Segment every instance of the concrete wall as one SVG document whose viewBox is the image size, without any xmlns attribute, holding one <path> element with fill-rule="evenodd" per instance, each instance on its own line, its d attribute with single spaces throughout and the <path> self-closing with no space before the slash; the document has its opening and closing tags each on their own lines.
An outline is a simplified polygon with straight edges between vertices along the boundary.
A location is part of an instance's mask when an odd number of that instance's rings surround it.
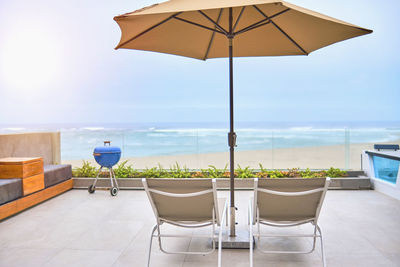
<svg viewBox="0 0 400 267">
<path fill-rule="evenodd" d="M 0 134 L 0 158 L 7 157 L 42 157 L 44 160 L 44 164 L 61 164 L 60 137 L 60 132 L 44 132 L 42 133 L 32 133 L 10 134 Z"/>
</svg>

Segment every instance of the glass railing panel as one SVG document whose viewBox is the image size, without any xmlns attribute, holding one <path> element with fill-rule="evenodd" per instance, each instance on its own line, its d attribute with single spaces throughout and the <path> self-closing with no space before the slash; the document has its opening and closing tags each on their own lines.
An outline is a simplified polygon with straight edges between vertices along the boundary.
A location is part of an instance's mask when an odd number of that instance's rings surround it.
<svg viewBox="0 0 400 267">
<path fill-rule="evenodd" d="M 400 139 L 400 130 L 396 128 L 386 128 L 382 127 L 380 128 L 354 128 L 349 130 L 349 136 L 348 134 L 349 142 L 349 169 L 354 170 L 362 170 L 361 156 L 362 152 L 366 150 L 374 150 L 374 144 L 398 144 Z"/>
<path fill-rule="evenodd" d="M 399 160 L 391 159 L 374 155 L 373 157 L 372 155 L 373 163 L 374 167 L 375 177 L 391 183 L 396 185 L 397 180 L 400 162 L 400 158 Z"/>
<path fill-rule="evenodd" d="M 155 167 L 160 164 L 165 168 L 169 168 L 177 163 L 190 169 L 203 169 L 212 166 L 222 169 L 229 165 L 228 129 L 220 127 L 188 128 L 182 127 L 166 128 L 145 128 L 135 129 L 127 127 L 123 128 L 87 128 L 66 129 L 61 132 L 61 150 L 63 162 L 81 164 L 83 160 L 90 160 L 94 162 L 92 153 L 94 148 L 103 145 L 103 141 L 110 140 L 112 145 L 121 147 L 122 153 L 121 161 L 126 160 L 136 168 L 141 169 Z M 235 168 L 239 165 L 243 168 L 260 169 L 260 164 L 266 169 L 289 169 L 294 168 L 327 169 L 331 167 L 343 169 L 361 170 L 361 154 L 363 150 L 372 150 L 374 143 L 399 143 L 400 135 L 400 129 L 360 129 L 300 127 L 267 129 L 263 128 L 239 128 L 235 130 L 237 134 L 237 146 L 235 150 Z"/>
<path fill-rule="evenodd" d="M 238 136 L 238 144 L 236 156 L 236 162 L 242 166 L 249 166 L 252 168 L 259 168 L 260 162 L 266 169 L 290 169 L 295 168 L 304 169 L 308 168 L 313 169 L 328 169 L 331 167 L 343 169 L 348 165 L 349 146 L 346 147 L 346 133 L 344 128 L 336 129 L 327 129 L 307 127 L 295 127 L 291 128 L 237 130 Z"/>
<path fill-rule="evenodd" d="M 122 152 L 122 158 L 125 154 L 124 148 L 123 150 L 125 140 L 124 139 L 124 133 L 120 130 L 99 128 L 91 127 L 79 129 L 69 129 L 61 131 L 61 154 L 62 162 L 71 164 L 74 166 L 81 166 L 83 160 L 88 160 L 92 163 L 94 163 L 93 151 L 95 147 L 102 146 L 104 145 L 104 141 L 111 141 L 111 146 L 117 146 L 121 148 Z"/>
<path fill-rule="evenodd" d="M 201 129 L 198 129 L 197 144 L 197 153 L 198 169 L 206 169 L 210 167 L 214 167 L 220 169 L 229 168 L 229 150 L 228 145 L 227 130 L 222 128 L 205 128 Z"/>
<path fill-rule="evenodd" d="M 149 128 L 151 129 L 133 130 L 125 130 L 124 139 L 124 159 L 129 161 L 135 168 L 141 169 L 157 167 L 167 168 L 171 168 L 177 165 L 181 168 L 185 167 L 190 168 L 197 168 L 198 134 L 196 129 L 157 129 Z"/>
<path fill-rule="evenodd" d="M 345 147 L 344 143 L 345 139 L 344 129 L 327 129 L 308 127 L 295 127 L 291 128 L 274 130 L 273 147 L 273 167 L 276 169 L 290 169 L 294 168 L 305 169 L 327 169 L 331 167 L 344 169 L 345 165 Z"/>
<path fill-rule="evenodd" d="M 235 168 L 239 167 L 244 168 L 248 167 L 252 169 L 260 169 L 260 163 L 263 168 L 267 168 L 269 169 L 273 168 L 273 131 L 270 129 L 245 128 L 236 130 L 237 136 L 237 146 L 235 149 Z"/>
</svg>

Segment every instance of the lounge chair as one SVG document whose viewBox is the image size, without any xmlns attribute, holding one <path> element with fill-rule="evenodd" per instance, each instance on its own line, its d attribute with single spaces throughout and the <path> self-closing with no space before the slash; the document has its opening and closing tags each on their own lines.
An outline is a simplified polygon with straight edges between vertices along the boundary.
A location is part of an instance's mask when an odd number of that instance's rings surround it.
<svg viewBox="0 0 400 267">
<path fill-rule="evenodd" d="M 253 266 L 253 236 L 259 242 L 261 237 L 306 237 L 313 238 L 312 249 L 303 251 L 301 250 L 290 251 L 286 250 L 265 250 L 258 248 L 260 252 L 271 254 L 273 253 L 284 254 L 307 254 L 314 251 L 317 237 L 320 238 L 322 259 L 323 266 L 326 266 L 321 229 L 317 224 L 322 204 L 330 182 L 330 178 L 288 179 L 254 179 L 254 197 L 249 203 L 250 243 L 250 266 Z M 280 227 L 288 227 L 301 225 L 311 223 L 314 229 L 312 234 L 284 235 L 264 235 L 260 233 L 260 224 L 271 226 Z M 257 225 L 257 233 L 253 235 L 253 225 Z"/>
<path fill-rule="evenodd" d="M 218 266 L 221 266 L 221 249 L 222 227 L 226 219 L 227 202 L 225 200 L 222 216 L 219 211 L 215 179 L 190 179 L 186 180 L 160 179 L 150 179 L 141 179 L 156 218 L 156 224 L 152 229 L 148 254 L 147 266 L 150 265 L 151 250 L 153 237 L 157 237 L 159 242 L 159 247 L 162 252 L 169 254 L 198 254 L 202 255 L 214 252 L 216 247 L 215 239 L 218 238 Z M 166 251 L 162 245 L 162 237 L 190 237 L 207 238 L 212 239 L 212 249 L 204 251 Z M 161 234 L 161 227 L 164 223 L 180 227 L 193 228 L 212 226 L 212 233 L 209 235 L 181 235 Z M 218 226 L 218 235 L 215 227 Z"/>
</svg>

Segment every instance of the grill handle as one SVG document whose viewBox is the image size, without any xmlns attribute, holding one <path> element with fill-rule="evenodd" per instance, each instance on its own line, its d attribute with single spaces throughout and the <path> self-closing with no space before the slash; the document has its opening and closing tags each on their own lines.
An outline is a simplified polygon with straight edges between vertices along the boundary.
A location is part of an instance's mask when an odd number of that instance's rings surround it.
<svg viewBox="0 0 400 267">
<path fill-rule="evenodd" d="M 93 156 L 101 156 L 101 153 L 93 153 Z"/>
</svg>

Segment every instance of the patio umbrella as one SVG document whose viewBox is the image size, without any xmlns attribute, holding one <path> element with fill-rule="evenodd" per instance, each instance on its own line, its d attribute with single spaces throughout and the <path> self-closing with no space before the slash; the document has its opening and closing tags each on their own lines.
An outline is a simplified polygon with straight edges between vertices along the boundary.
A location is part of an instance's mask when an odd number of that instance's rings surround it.
<svg viewBox="0 0 400 267">
<path fill-rule="evenodd" d="M 307 55 L 311 52 L 334 43 L 358 36 L 371 33 L 372 31 L 321 14 L 283 1 L 257 0 L 172 0 L 150 6 L 122 15 L 114 17 L 121 29 L 122 34 L 121 39 L 116 48 L 133 49 L 159 52 L 189 57 L 203 60 L 214 58 L 229 57 L 229 80 L 230 130 L 228 134 L 228 143 L 230 150 L 230 236 L 235 236 L 234 166 L 234 148 L 236 144 L 236 135 L 234 131 L 233 84 L 233 57 L 300 55 Z"/>
</svg>

